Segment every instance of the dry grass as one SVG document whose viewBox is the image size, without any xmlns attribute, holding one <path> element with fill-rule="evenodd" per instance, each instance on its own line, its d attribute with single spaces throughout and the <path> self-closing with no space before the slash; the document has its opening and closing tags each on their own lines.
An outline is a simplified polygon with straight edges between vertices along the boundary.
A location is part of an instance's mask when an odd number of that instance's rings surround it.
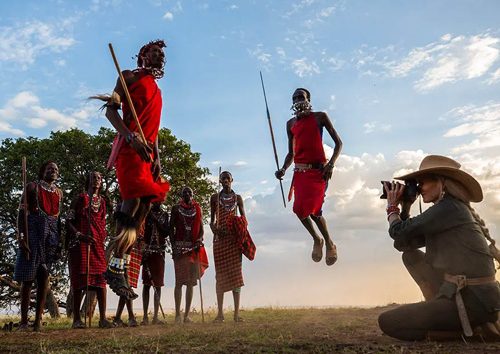
<svg viewBox="0 0 500 354">
<path fill-rule="evenodd" d="M 172 352 L 207 353 L 219 352 L 242 353 L 274 353 L 293 352 L 326 353 L 338 352 L 347 353 L 429 353 L 500 352 L 500 343 L 469 343 L 457 342 L 445 343 L 427 342 L 413 343 L 397 341 L 382 335 L 377 325 L 377 315 L 387 308 L 361 309 L 357 308 L 325 309 L 281 309 L 264 308 L 248 311 L 242 311 L 245 323 L 234 323 L 228 313 L 224 324 L 213 324 L 214 313 L 207 313 L 205 324 L 201 323 L 201 315 L 193 315 L 194 323 L 183 325 L 173 325 L 173 315 L 167 316 L 167 325 L 131 328 L 71 330 L 69 319 L 50 322 L 43 329 L 42 333 L 23 332 L 0 333 L 0 352 L 43 353 L 158 353 Z M 92 322 L 97 325 L 97 318 Z"/>
</svg>

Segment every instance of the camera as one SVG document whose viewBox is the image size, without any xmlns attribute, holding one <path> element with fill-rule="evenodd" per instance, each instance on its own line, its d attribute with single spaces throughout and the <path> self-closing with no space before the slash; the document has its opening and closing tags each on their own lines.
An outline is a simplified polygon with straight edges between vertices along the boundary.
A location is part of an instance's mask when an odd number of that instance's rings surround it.
<svg viewBox="0 0 500 354">
<path fill-rule="evenodd" d="M 405 181 L 405 188 L 403 192 L 402 199 L 405 202 L 412 201 L 418 196 L 420 192 L 419 187 L 416 180 L 412 179 Z M 381 181 L 382 185 L 383 185 L 382 190 L 382 194 L 379 199 L 387 199 L 387 194 L 384 187 L 384 184 L 387 184 L 389 191 L 392 187 L 392 183 L 388 181 Z"/>
</svg>

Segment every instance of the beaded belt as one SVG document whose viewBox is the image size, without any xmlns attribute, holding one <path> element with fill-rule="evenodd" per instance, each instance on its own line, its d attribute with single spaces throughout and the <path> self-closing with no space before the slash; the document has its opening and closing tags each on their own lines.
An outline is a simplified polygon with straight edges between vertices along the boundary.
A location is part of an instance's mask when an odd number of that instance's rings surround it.
<svg viewBox="0 0 500 354">
<path fill-rule="evenodd" d="M 294 171 L 303 171 L 313 169 L 323 170 L 324 164 L 322 163 L 313 163 L 309 164 L 301 163 L 295 163 L 294 167 Z"/>
</svg>

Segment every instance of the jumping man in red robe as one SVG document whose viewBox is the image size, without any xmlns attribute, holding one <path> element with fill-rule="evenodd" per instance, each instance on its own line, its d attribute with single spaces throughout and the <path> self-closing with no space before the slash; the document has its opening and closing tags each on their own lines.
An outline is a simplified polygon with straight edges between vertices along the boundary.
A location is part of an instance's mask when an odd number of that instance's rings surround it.
<svg viewBox="0 0 500 354">
<path fill-rule="evenodd" d="M 292 96 L 293 102 L 292 108 L 296 115 L 287 122 L 288 152 L 282 167 L 275 174 L 278 179 L 282 179 L 286 170 L 291 164 L 293 159 L 295 166 L 289 200 L 293 192 L 295 196 L 293 208 L 294 212 L 311 235 L 314 241 L 312 256 L 313 261 L 318 262 L 322 259 L 322 250 L 324 242 L 313 227 L 315 223 L 326 242 L 326 265 L 333 265 L 337 259 L 336 247 L 329 234 L 325 218 L 322 215 L 322 207 L 328 182 L 332 176 L 333 168 L 342 148 L 342 141 L 333 126 L 326 112 L 313 112 L 310 102 L 310 92 L 303 88 L 297 88 Z M 323 128 L 325 128 L 332 138 L 335 144 L 333 155 L 328 163 L 324 153 L 322 137 Z"/>
<path fill-rule="evenodd" d="M 107 254 L 111 256 L 105 276 L 110 287 L 117 295 L 134 300 L 137 296 L 129 285 L 125 275 L 125 262 L 136 239 L 138 226 L 142 224 L 152 202 L 163 202 L 169 189 L 169 184 L 160 177 L 160 164 L 158 146 L 158 134 L 160 123 L 162 104 L 161 92 L 155 81 L 162 77 L 165 60 L 163 49 L 167 45 L 161 40 L 150 42 L 142 47 L 137 57 L 138 68 L 132 71 L 128 70 L 122 72 L 146 140 L 142 141 L 138 132 L 138 128 L 131 114 L 131 110 L 125 99 L 125 93 L 120 81 L 118 80 L 113 93 L 110 97 L 100 96 L 96 97 L 106 100 L 106 116 L 119 133 L 114 143 L 112 155 L 108 164 L 115 167 L 122 200 L 121 208 L 117 215 L 117 231 L 116 236 L 112 238 Z M 123 119 L 118 112 L 121 107 L 123 111 Z"/>
</svg>

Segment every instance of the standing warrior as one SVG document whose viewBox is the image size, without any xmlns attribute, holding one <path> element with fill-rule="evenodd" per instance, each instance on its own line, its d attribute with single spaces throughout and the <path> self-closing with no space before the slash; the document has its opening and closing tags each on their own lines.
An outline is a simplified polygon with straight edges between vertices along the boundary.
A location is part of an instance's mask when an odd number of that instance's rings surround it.
<svg viewBox="0 0 500 354">
<path fill-rule="evenodd" d="M 73 200 L 67 219 L 67 225 L 71 235 L 69 251 L 69 266 L 71 285 L 73 292 L 73 323 L 72 328 L 85 328 L 85 324 L 81 322 L 80 307 L 84 290 L 88 289 L 96 291 L 100 315 L 99 328 L 111 328 L 111 323 L 106 320 L 106 282 L 103 274 L 106 269 L 106 262 L 104 244 L 107 236 L 106 227 L 106 200 L 99 194 L 102 187 L 102 177 L 100 173 L 95 171 L 86 179 L 85 186 L 86 192 L 79 195 Z"/>
<path fill-rule="evenodd" d="M 239 316 L 239 312 L 241 288 L 244 285 L 242 271 L 242 248 L 239 242 L 239 235 L 233 231 L 234 219 L 238 210 L 241 216 L 245 216 L 243 201 L 242 197 L 234 192 L 231 187 L 233 180 L 231 173 L 226 170 L 219 175 L 222 191 L 211 196 L 211 219 L 210 226 L 214 236 L 213 248 L 216 277 L 216 289 L 218 308 L 218 312 L 215 322 L 224 322 L 223 307 L 223 303 L 224 293 L 232 290 L 234 302 L 234 322 L 240 322 L 243 320 Z"/>
<path fill-rule="evenodd" d="M 161 171 L 157 139 L 160 123 L 162 104 L 161 92 L 155 80 L 163 77 L 164 71 L 165 58 L 163 50 L 166 46 L 163 40 L 156 40 L 144 45 L 137 56 L 137 64 L 138 68 L 132 71 L 126 70 L 122 72 L 145 137 L 147 141 L 143 141 L 137 132 L 138 128 L 135 122 L 132 118 L 131 109 L 125 99 L 125 92 L 119 79 L 110 98 L 102 95 L 96 98 L 106 99 L 106 116 L 119 133 L 115 141 L 108 165 L 114 165 L 123 202 L 120 210 L 117 214 L 117 233 L 110 243 L 108 254 L 112 256 L 109 262 L 106 274 L 106 279 L 111 288 L 117 295 L 132 299 L 137 297 L 125 278 L 125 261 L 136 239 L 137 226 L 142 224 L 152 202 L 163 202 L 169 189 L 169 184 L 160 178 Z M 123 113 L 123 120 L 118 111 L 121 106 Z"/>
<path fill-rule="evenodd" d="M 56 187 L 55 182 L 59 175 L 59 169 L 55 162 L 49 161 L 42 165 L 38 174 L 38 181 L 29 183 L 25 187 L 27 206 L 22 203 L 18 215 L 18 238 L 19 248 L 17 254 L 14 279 L 21 283 L 21 321 L 19 329 L 28 329 L 28 313 L 32 283 L 36 280 L 37 288 L 35 321 L 34 326 L 34 331 L 40 331 L 42 315 L 45 308 L 45 301 L 49 286 L 49 276 L 52 266 L 60 256 L 61 249 L 60 226 L 60 220 L 59 216 L 62 198 L 62 191 Z M 26 208 L 28 212 L 25 225 L 25 212 Z M 27 227 L 28 234 L 24 233 Z M 23 195 L 21 201 L 25 200 Z"/>
<path fill-rule="evenodd" d="M 168 214 L 161 209 L 161 203 L 154 203 L 151 210 L 148 215 L 145 222 L 144 241 L 144 247 L 142 259 L 142 268 L 143 290 L 142 294 L 143 302 L 143 309 L 144 317 L 141 325 L 149 325 L 148 313 L 150 289 L 153 286 L 154 298 L 154 310 L 152 324 L 163 324 L 158 318 L 158 312 L 160 304 L 161 294 L 161 289 L 164 285 L 165 255 L 166 241 L 169 230 L 168 226 L 169 222 Z"/>
<path fill-rule="evenodd" d="M 342 146 L 342 141 L 333 126 L 326 112 L 313 112 L 310 102 L 310 92 L 303 88 L 297 88 L 292 97 L 295 116 L 287 122 L 288 152 L 282 167 L 275 174 L 278 179 L 282 179 L 286 170 L 294 160 L 295 165 L 293 178 L 289 196 L 289 201 L 293 192 L 295 194 L 293 210 L 312 237 L 314 241 L 312 256 L 313 261 L 318 262 L 322 259 L 322 250 L 324 242 L 318 235 L 313 226 L 314 221 L 326 242 L 326 265 L 333 265 L 337 259 L 336 247 L 329 234 L 325 218 L 322 215 L 322 207 L 328 183 L 332 175 L 334 164 L 340 153 Z M 323 127 L 327 130 L 335 144 L 333 155 L 328 162 L 325 156 L 322 137 Z"/>
<path fill-rule="evenodd" d="M 184 187 L 182 191 L 182 199 L 172 209 L 170 228 L 170 232 L 173 254 L 176 283 L 174 293 L 176 313 L 175 323 L 182 323 L 180 310 L 182 295 L 182 286 L 186 285 L 186 299 L 184 317 L 183 322 L 187 323 L 192 322 L 189 316 L 193 293 L 193 286 L 196 286 L 197 280 L 203 275 L 206 268 L 208 268 L 208 258 L 203 243 L 203 234 L 202 211 L 200 206 L 193 198 L 193 193 L 192 189 L 188 187 Z"/>
</svg>

